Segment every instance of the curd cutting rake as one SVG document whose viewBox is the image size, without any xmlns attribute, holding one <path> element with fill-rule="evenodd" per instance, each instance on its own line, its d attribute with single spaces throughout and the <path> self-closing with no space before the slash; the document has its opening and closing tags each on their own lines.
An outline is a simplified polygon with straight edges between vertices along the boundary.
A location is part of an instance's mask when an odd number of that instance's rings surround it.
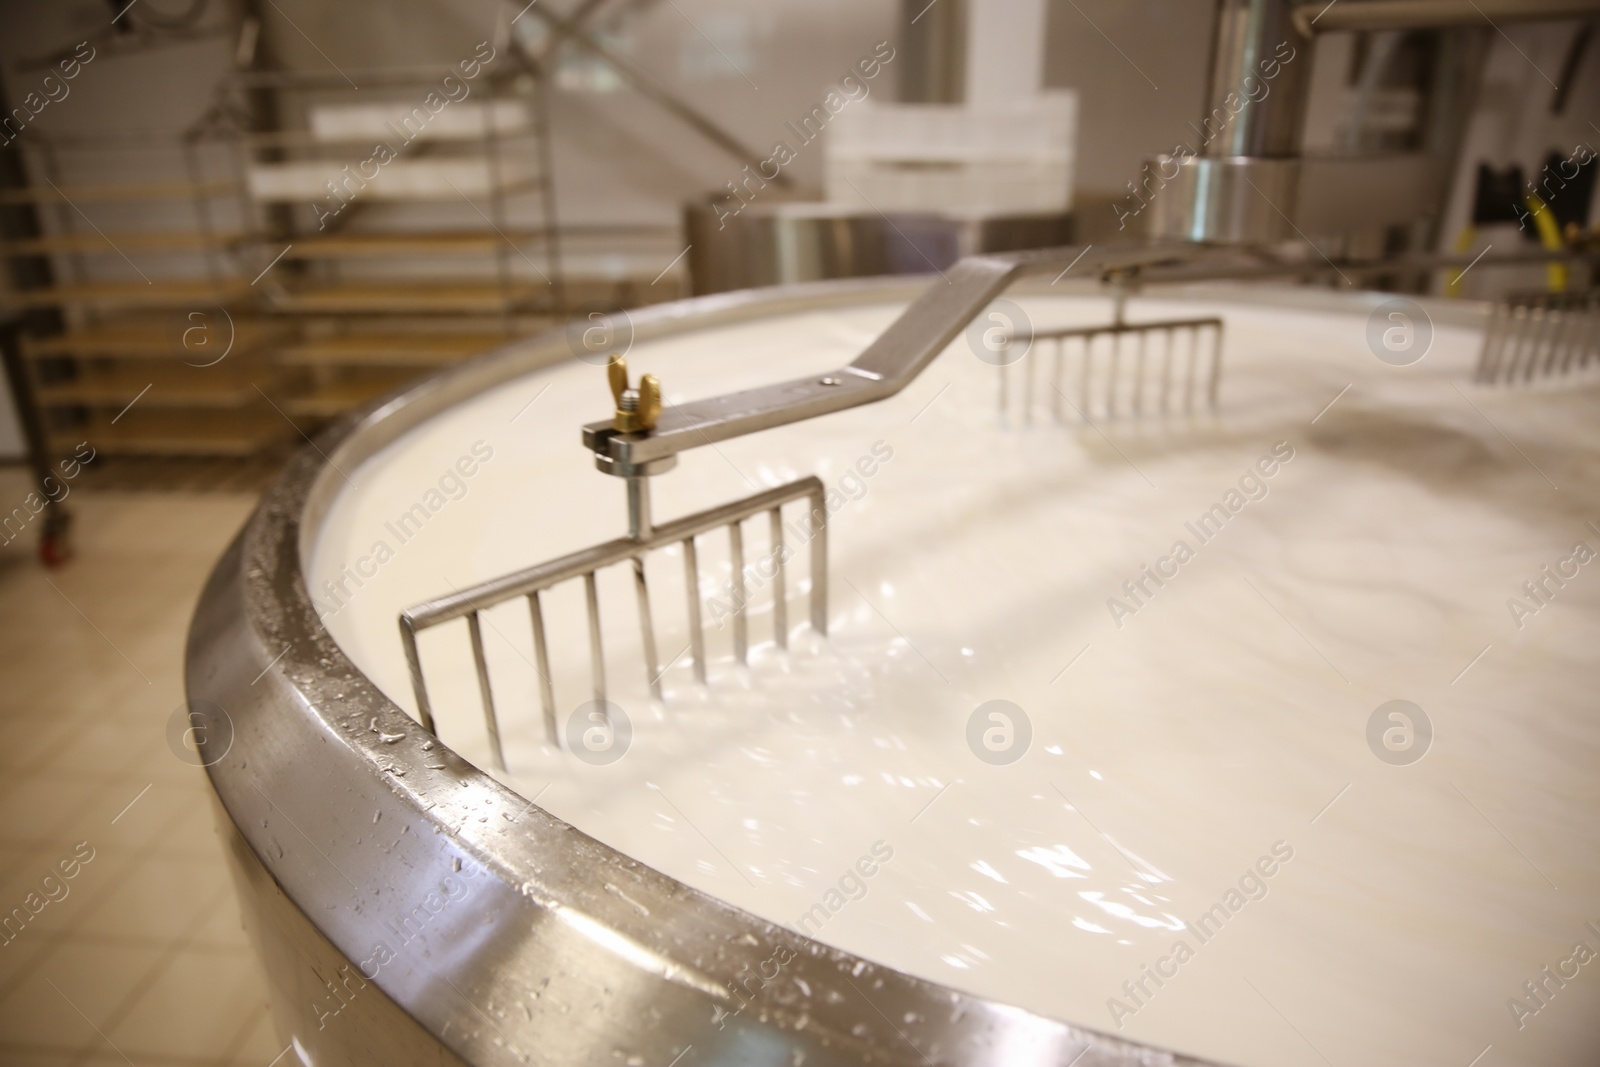
<svg viewBox="0 0 1600 1067">
<path fill-rule="evenodd" d="M 582 579 L 585 593 L 592 693 L 604 702 L 607 679 L 596 576 L 604 567 L 628 563 L 634 579 L 646 680 L 655 699 L 663 696 L 645 561 L 651 551 L 681 544 L 684 556 L 690 648 L 696 680 L 707 681 L 696 538 L 722 527 L 727 531 L 732 578 L 734 653 L 742 664 L 748 655 L 744 522 L 765 513 L 768 517 L 768 550 L 776 564 L 772 600 L 775 642 L 784 648 L 787 638 L 784 505 L 807 500 L 811 626 L 820 635 L 827 631 L 827 550 L 825 488 L 819 478 L 808 477 L 660 525 L 652 523 L 648 480 L 673 468 L 684 450 L 886 399 L 902 391 L 1001 292 L 1021 275 L 1051 272 L 1070 261 L 1119 284 L 1114 322 L 1105 326 L 1048 332 L 1035 339 L 1056 344 L 1053 385 L 1058 416 L 1063 378 L 1063 347 L 1072 340 L 1083 342 L 1083 360 L 1078 379 L 1079 413 L 1191 412 L 1198 400 L 1216 406 L 1223 323 L 1215 317 L 1128 324 L 1122 315 L 1127 280 L 1145 268 L 1203 260 L 1210 251 L 1186 244 L 1080 251 L 1073 249 L 968 257 L 947 271 L 850 364 L 836 371 L 661 409 L 659 382 L 649 374 L 630 387 L 624 360 L 615 356 L 607 367 L 615 408 L 611 418 L 584 426 L 582 437 L 599 470 L 624 479 L 629 519 L 628 535 L 409 608 L 398 617 L 421 724 L 433 732 L 433 714 L 416 642 L 419 631 L 465 617 L 492 755 L 499 770 L 506 768 L 479 614 L 518 596 L 528 600 L 546 741 L 561 744 L 541 594 L 563 582 Z M 1104 336 L 1113 343 L 1105 376 L 1089 374 L 1095 341 Z M 1126 378 L 1119 372 L 1123 342 L 1137 342 Z M 1146 388 L 1147 367 L 1160 360 L 1159 387 Z M 1146 339 L 1158 333 L 1166 338 L 1160 356 L 1147 351 Z M 1190 338 L 1181 350 L 1172 343 L 1176 335 Z"/>
</svg>

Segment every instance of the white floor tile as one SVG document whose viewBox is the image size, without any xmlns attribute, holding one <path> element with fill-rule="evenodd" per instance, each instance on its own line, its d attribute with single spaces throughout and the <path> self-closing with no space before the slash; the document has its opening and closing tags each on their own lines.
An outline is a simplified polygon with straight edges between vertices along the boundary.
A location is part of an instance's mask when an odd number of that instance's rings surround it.
<svg viewBox="0 0 1600 1067">
<path fill-rule="evenodd" d="M 244 496 L 75 493 L 77 557 L 65 569 L 45 573 L 30 549 L 0 554 L 0 850 L 0 909 L 9 910 L 81 839 L 97 850 L 61 902 L 49 904 L 0 955 L 0 1063 L 8 1067 L 92 1067 L 127 1063 L 45 980 L 53 981 L 141 1067 L 225 1067 L 235 1061 L 262 1067 L 280 1050 L 265 1012 L 266 985 L 239 925 L 205 775 L 172 755 L 165 739 L 166 720 L 182 700 L 182 660 L 191 608 L 208 573 L 254 503 Z"/>
<path fill-rule="evenodd" d="M 259 966 L 249 957 L 234 953 L 181 952 L 162 975 L 152 981 L 122 1021 L 106 1035 L 137 1063 L 144 1056 L 218 1056 L 250 1022 L 263 1002 Z M 184 1020 L 181 1026 L 173 1026 L 175 1018 Z"/>
</svg>

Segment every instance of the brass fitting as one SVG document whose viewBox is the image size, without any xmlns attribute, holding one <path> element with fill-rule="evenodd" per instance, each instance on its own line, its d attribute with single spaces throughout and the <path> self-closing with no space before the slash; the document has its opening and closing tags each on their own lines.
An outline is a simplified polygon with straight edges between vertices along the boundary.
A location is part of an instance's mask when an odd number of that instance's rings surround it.
<svg viewBox="0 0 1600 1067">
<path fill-rule="evenodd" d="M 645 374 L 636 389 L 629 387 L 626 363 L 622 355 L 613 355 L 607 365 L 608 378 L 615 404 L 613 427 L 619 433 L 647 432 L 655 427 L 661 410 L 661 397 L 659 383 L 655 375 Z"/>
</svg>

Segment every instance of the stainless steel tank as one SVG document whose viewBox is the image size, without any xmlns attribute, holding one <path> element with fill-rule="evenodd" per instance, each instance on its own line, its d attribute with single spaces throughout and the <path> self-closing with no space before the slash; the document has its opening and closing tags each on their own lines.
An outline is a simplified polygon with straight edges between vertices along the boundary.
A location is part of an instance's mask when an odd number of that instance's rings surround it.
<svg viewBox="0 0 1600 1067">
<path fill-rule="evenodd" d="M 1115 979 L 1068 952 L 1045 958 L 1036 932 L 1054 913 L 1018 925 L 1025 952 L 1001 969 L 1032 984 L 1007 986 L 1010 1004 L 974 995 L 821 943 L 732 906 L 588 836 L 466 760 L 382 692 L 331 637 L 307 588 L 315 550 L 335 509 L 382 454 L 429 421 L 459 415 L 495 388 L 549 367 L 548 375 L 599 368 L 553 367 L 577 355 L 565 333 L 509 346 L 442 373 L 335 425 L 295 458 L 218 565 L 196 611 L 188 652 L 190 724 L 215 788 L 246 920 L 272 982 L 274 1019 L 301 1064 L 1031 1064 L 1203 1063 L 1013 1006 L 1062 966 L 1076 977 Z M 1390 499 L 1414 501 L 1424 522 L 1376 541 L 1365 584 L 1383 589 L 1384 558 L 1438 517 L 1457 536 L 1445 510 L 1471 476 L 1470 510 L 1496 522 L 1520 509 L 1537 539 L 1569 529 L 1592 473 L 1593 298 L 1523 300 L 1496 313 L 1484 345 L 1485 306 L 1430 302 L 1431 312 L 1384 294 L 1218 285 L 1185 293 L 1213 317 L 1154 320 L 1144 308 L 1124 322 L 1126 288 L 1112 294 L 1113 322 L 1036 332 L 1049 359 L 1016 365 L 969 354 L 998 375 L 1000 418 L 1046 384 L 1080 410 L 1087 440 L 1093 396 L 1062 378 L 1062 343 L 1107 335 L 1181 330 L 1218 339 L 1188 346 L 1192 413 L 1141 457 L 1202 451 L 1203 435 L 1237 417 L 1290 416 L 1359 477 L 1340 491 L 1329 467 L 1306 499 L 1374 499 L 1373 456 L 1410 458 L 1415 479 Z M 1504 856 L 1461 846 L 1448 873 L 1460 916 L 1401 930 L 1325 890 L 1355 865 L 1386 861 L 1392 874 L 1415 864 L 1356 825 L 1342 831 L 1346 849 L 1302 861 L 1322 918 L 1344 924 L 1344 936 L 1315 936 L 1314 923 L 1284 918 L 1276 933 L 1371 968 L 1373 989 L 1396 989 L 1421 1020 L 1426 996 L 1382 972 L 1384 951 L 1430 954 L 1455 930 L 1455 948 L 1509 953 L 1515 967 L 1553 921 L 1577 929 L 1593 834 L 1583 819 L 1583 754 L 1597 750 L 1580 651 L 1567 669 L 1518 670 L 1512 653 L 1499 668 L 1522 704 L 1556 711 L 1568 733 L 1557 760 L 1543 735 L 1485 694 L 1440 690 L 1456 732 L 1520 774 L 1540 775 L 1540 820 L 1578 844 L 1559 877 L 1581 888 L 1558 900 L 1520 871 L 1505 883 Z M 901 323 L 928 334 L 934 319 L 988 306 L 987 277 L 1018 265 L 993 256 L 953 270 L 951 280 L 883 279 L 744 292 L 666 304 L 633 316 L 633 338 L 703 348 L 698 332 L 741 324 L 782 336 L 797 315 L 920 300 Z M 1259 311 L 1257 362 L 1237 343 L 1229 355 L 1235 400 L 1216 406 L 1224 308 L 1231 338 Z M 1579 1015 L 1541 1031 L 1546 1062 L 1568 1062 L 1593 1046 Z M 1329 722 L 1304 743 L 1307 758 L 1360 745 L 1361 731 Z M 1526 553 L 1473 556 L 1488 608 L 1504 626 L 1494 574 Z M 1205 256 L 1214 276 L 1283 276 L 1298 269 Z M 1557 436 L 1531 457 L 1501 430 L 1501 415 Z M 1426 324 L 1426 343 L 1392 347 L 1398 304 Z M 1416 588 L 1436 625 L 1452 632 L 1471 610 L 1439 610 L 1432 586 Z M 1185 751 L 1196 760 L 1231 767 L 1225 732 L 1222 750 L 1190 737 Z M 1370 401 L 1316 427 L 1360 377 Z M 1440 842 L 1475 825 L 1465 802 L 1446 812 Z M 832 376 L 777 390 L 780 401 L 839 386 Z M 1598 617 L 1582 593 L 1561 600 L 1575 625 Z M 924 335 L 901 355 L 938 354 L 953 334 Z M 1052 261 L 1029 298 L 1062 299 Z M 669 447 L 680 424 L 623 440 Z M 1133 374 L 1159 364 L 1141 338 L 1131 349 Z M 1174 1044 L 1214 1023 L 1202 1013 L 1171 1032 Z M 1312 553 L 1304 530 L 1262 544 Z M 1231 704 L 1240 674 L 1223 672 L 1212 694 Z M 1041 431 L 1018 441 L 1057 449 L 1068 439 Z M 1353 1031 L 1373 1048 L 1382 1044 L 1371 1016 Z M 929 711 L 932 703 L 913 697 L 878 711 Z M 1523 930 L 1515 945 L 1482 935 L 1487 927 Z M 1392 1048 L 1431 1036 L 1411 1020 Z M 1393 768 L 1371 727 L 1364 736 L 1373 758 Z M 1432 907 L 1432 896 L 1400 893 L 1392 904 Z M 1410 562 L 1431 560 L 1430 537 L 1418 536 Z M 1153 825 L 1179 821 L 1169 804 L 1155 803 Z M 570 421 L 575 454 L 579 416 L 565 408 L 549 431 Z M 574 501 L 542 502 L 557 525 Z M 1475 1008 L 1452 996 L 1440 1020 Z M 1278 635 L 1301 657 L 1298 626 Z M 1299 393 L 1253 393 L 1295 379 Z M 1548 703 L 1523 699 L 1548 679 Z M 1241 1019 L 1229 1033 L 1254 1034 L 1256 1023 Z M 1300 786 L 1292 759 L 1281 778 Z M 1233 596 L 1261 595 L 1241 580 Z M 1127 760 L 1146 754 L 1128 737 Z M 653 854 L 663 871 L 679 856 Z M 1466 966 L 1449 980 L 1477 980 Z"/>
<path fill-rule="evenodd" d="M 586 836 L 500 784 L 424 731 L 356 668 L 321 625 L 306 588 L 305 564 L 329 504 L 358 464 L 431 416 L 500 383 L 570 356 L 558 334 L 511 346 L 447 371 L 329 429 L 294 458 L 220 562 L 205 589 L 192 624 L 186 658 L 190 713 L 216 795 L 246 921 L 271 981 L 274 1016 L 289 1050 L 305 1064 L 675 1064 L 804 1064 L 1141 1064 L 1198 1062 L 946 988 L 819 944 L 685 886 Z M 911 298 L 926 285 L 921 279 L 836 283 L 707 297 L 653 308 L 633 316 L 639 340 L 801 309 Z"/>
</svg>

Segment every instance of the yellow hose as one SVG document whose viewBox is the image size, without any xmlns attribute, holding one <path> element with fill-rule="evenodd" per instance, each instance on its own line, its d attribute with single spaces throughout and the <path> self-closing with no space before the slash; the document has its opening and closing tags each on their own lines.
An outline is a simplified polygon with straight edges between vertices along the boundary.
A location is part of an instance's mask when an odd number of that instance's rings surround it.
<svg viewBox="0 0 1600 1067">
<path fill-rule="evenodd" d="M 1542 247 L 1549 251 L 1561 251 L 1565 246 L 1558 223 L 1553 214 L 1539 198 L 1531 194 L 1526 197 L 1526 202 L 1533 216 Z M 1565 292 L 1568 282 L 1568 270 L 1565 264 L 1552 263 L 1547 266 L 1548 287 L 1553 292 Z"/>
</svg>

